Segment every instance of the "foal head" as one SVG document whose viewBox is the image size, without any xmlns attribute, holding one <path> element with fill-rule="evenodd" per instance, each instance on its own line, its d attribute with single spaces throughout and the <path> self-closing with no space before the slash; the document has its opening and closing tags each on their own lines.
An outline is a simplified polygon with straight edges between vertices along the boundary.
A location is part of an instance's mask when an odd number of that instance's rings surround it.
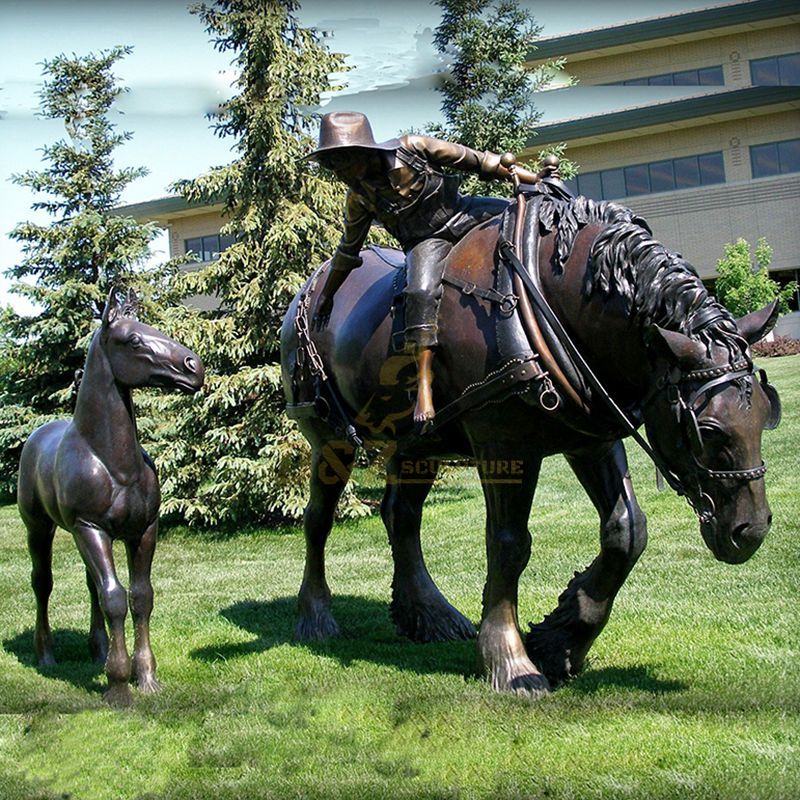
<svg viewBox="0 0 800 800">
<path fill-rule="evenodd" d="M 125 297 L 120 297 L 113 288 L 109 295 L 102 317 L 101 327 L 98 333 L 99 344 L 103 347 L 115 380 L 119 384 L 132 388 L 150 386 L 170 389 L 175 388 L 187 393 L 195 393 L 203 386 L 204 369 L 201 359 L 192 351 L 152 327 L 138 321 L 138 298 L 131 289 Z"/>
</svg>

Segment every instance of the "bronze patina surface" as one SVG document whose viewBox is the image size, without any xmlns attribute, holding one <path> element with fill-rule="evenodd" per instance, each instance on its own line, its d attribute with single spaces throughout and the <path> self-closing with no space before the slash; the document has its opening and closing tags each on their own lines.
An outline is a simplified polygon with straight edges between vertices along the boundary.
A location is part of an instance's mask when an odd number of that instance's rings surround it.
<svg viewBox="0 0 800 800">
<path fill-rule="evenodd" d="M 458 190 L 459 178 L 446 169 L 478 174 L 485 180 L 510 180 L 513 174 L 498 154 L 420 135 L 409 135 L 377 144 L 366 116 L 357 112 L 331 112 L 322 118 L 318 147 L 311 155 L 350 187 L 345 202 L 344 231 L 318 300 L 315 316 L 316 327 L 324 327 L 330 317 L 334 295 L 349 272 L 361 265 L 360 253 L 371 225 L 377 220 L 396 238 L 407 257 L 408 279 L 405 289 L 405 344 L 417 359 L 419 378 L 414 419 L 421 424 L 435 417 L 432 390 L 434 348 L 438 345 L 438 317 L 445 260 L 455 244 L 471 229 L 503 211 L 509 201 L 499 198 L 464 196 Z M 548 162 L 540 174 L 516 166 L 516 179 L 533 185 L 543 177 L 557 174 L 557 163 Z"/>
<path fill-rule="evenodd" d="M 199 356 L 136 318 L 137 302 L 133 292 L 123 299 L 111 291 L 100 326 L 91 341 L 72 419 L 45 424 L 30 435 L 21 454 L 17 503 L 27 531 L 37 609 L 34 644 L 40 666 L 56 663 L 47 610 L 53 583 L 51 564 L 52 546 L 56 525 L 71 533 L 85 564 L 91 607 L 89 646 L 93 658 L 104 664 L 109 686 L 104 698 L 114 705 L 129 705 L 131 669 L 141 691 L 150 692 L 158 690 L 149 633 L 153 596 L 150 574 L 157 534 L 160 498 L 158 477 L 152 461 L 139 445 L 131 389 L 148 386 L 196 393 L 203 385 L 204 369 Z M 125 541 L 131 585 L 129 595 L 117 579 L 112 551 L 113 540 Z M 127 651 L 124 626 L 129 601 L 134 624 L 133 665 Z"/>
<path fill-rule="evenodd" d="M 551 375 L 543 375 L 529 338 L 512 335 L 522 299 L 509 294 L 508 263 L 497 256 L 502 223 L 496 218 L 474 228 L 448 252 L 439 323 L 434 394 L 441 418 L 462 397 L 479 399 L 429 433 L 420 436 L 413 420 L 414 362 L 396 348 L 398 261 L 380 250 L 361 251 L 359 268 L 346 273 L 325 329 L 308 331 L 298 322 L 314 304 L 327 276 L 336 273 L 336 262 L 325 264 L 303 288 L 289 310 L 282 331 L 283 382 L 289 408 L 312 447 L 310 496 L 304 519 L 307 553 L 296 632 L 299 639 L 321 639 L 337 633 L 325 571 L 325 547 L 337 504 L 355 461 L 354 436 L 344 436 L 343 416 L 369 448 L 380 451 L 388 466 L 381 511 L 394 557 L 391 614 L 399 631 L 418 642 L 475 636 L 473 624 L 448 603 L 427 572 L 420 541 L 422 509 L 442 457 L 471 457 L 481 478 L 486 505 L 487 573 L 477 645 L 479 665 L 495 689 L 537 696 L 580 671 L 590 646 L 608 621 L 614 599 L 646 545 L 646 520 L 633 491 L 620 425 L 591 391 L 576 382 L 577 403 Z M 710 296 L 690 264 L 654 240 L 645 222 L 617 204 L 547 198 L 529 203 L 536 215 L 522 222 L 519 256 L 538 259 L 540 291 L 610 396 L 634 421 L 643 421 L 653 450 L 698 511 L 703 539 L 716 558 L 727 563 L 745 562 L 759 547 L 771 524 L 761 457 L 761 431 L 777 423 L 778 405 L 774 389 L 753 370 L 749 347 L 774 325 L 775 306 L 736 320 Z M 573 577 L 554 610 L 522 640 L 517 605 L 518 581 L 531 556 L 530 516 L 542 459 L 563 453 L 599 513 L 600 551 L 590 566 Z"/>
</svg>

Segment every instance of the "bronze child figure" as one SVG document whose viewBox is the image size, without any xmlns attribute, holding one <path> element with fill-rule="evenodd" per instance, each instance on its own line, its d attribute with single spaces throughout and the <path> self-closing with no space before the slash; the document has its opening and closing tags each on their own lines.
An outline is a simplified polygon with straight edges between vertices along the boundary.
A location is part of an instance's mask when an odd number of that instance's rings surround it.
<svg viewBox="0 0 800 800">
<path fill-rule="evenodd" d="M 506 199 L 465 196 L 458 192 L 459 176 L 443 174 L 442 167 L 479 174 L 484 179 L 511 179 L 512 173 L 496 154 L 420 135 L 409 135 L 376 144 L 368 118 L 359 112 L 332 112 L 322 117 L 318 148 L 309 155 L 350 187 L 345 202 L 344 231 L 321 291 L 314 318 L 316 328 L 325 327 L 331 314 L 334 295 L 351 270 L 362 264 L 360 253 L 373 220 L 378 220 L 398 241 L 406 256 L 407 271 L 405 348 L 417 358 L 418 386 L 414 422 L 423 423 L 434 418 L 432 390 L 432 364 L 438 329 L 437 315 L 442 294 L 442 280 L 446 257 L 457 241 L 477 225 L 502 212 L 508 205 Z M 555 165 L 548 165 L 537 175 L 522 167 L 514 167 L 520 182 L 534 184 L 543 177 L 557 175 Z"/>
<path fill-rule="evenodd" d="M 157 533 L 160 500 L 159 483 L 153 463 L 139 444 L 130 389 L 149 385 L 197 393 L 204 381 L 204 367 L 196 354 L 136 318 L 138 302 L 133 292 L 120 299 L 112 289 L 99 328 L 91 340 L 72 420 L 53 421 L 34 430 L 22 449 L 18 485 L 18 507 L 27 532 L 37 610 L 34 645 L 40 667 L 56 664 L 47 610 L 52 586 L 52 546 L 56 525 L 70 532 L 84 561 L 91 604 L 89 647 L 94 659 L 104 664 L 109 686 L 104 698 L 113 705 L 127 705 L 132 701 L 128 684 L 132 667 L 125 642 L 125 619 L 129 601 L 135 628 L 133 672 L 141 691 L 152 692 L 158 689 L 149 634 L 149 619 L 154 604 L 150 574 Z M 116 575 L 112 550 L 113 540 L 125 541 L 130 575 L 129 597 Z"/>
</svg>

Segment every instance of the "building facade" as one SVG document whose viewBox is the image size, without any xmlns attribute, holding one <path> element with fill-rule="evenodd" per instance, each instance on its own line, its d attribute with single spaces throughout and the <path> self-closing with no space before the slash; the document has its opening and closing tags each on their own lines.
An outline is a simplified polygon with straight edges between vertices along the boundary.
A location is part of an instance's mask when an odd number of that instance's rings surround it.
<svg viewBox="0 0 800 800">
<path fill-rule="evenodd" d="M 800 277 L 800 228 L 796 220 L 800 189 L 800 6 L 792 0 L 749 0 L 542 39 L 530 59 L 530 67 L 554 57 L 567 57 L 567 71 L 579 81 L 576 87 L 552 91 L 549 105 L 563 98 L 565 108 L 575 105 L 575 94 L 602 96 L 604 102 L 587 104 L 593 110 L 574 113 L 542 124 L 523 155 L 533 156 L 546 145 L 563 142 L 580 171 L 571 188 L 578 194 L 625 203 L 647 219 L 656 237 L 691 262 L 704 280 L 712 281 L 725 244 L 744 237 L 753 245 L 764 236 L 774 250 L 770 271 L 781 284 Z M 200 262 L 214 257 L 229 244 L 220 234 L 221 206 L 189 206 L 181 198 L 167 198 L 124 208 L 139 219 L 156 221 L 168 229 L 171 256 L 194 252 Z M 800 312 L 782 318 L 778 332 L 800 337 Z"/>
<path fill-rule="evenodd" d="M 796 221 L 800 187 L 800 5 L 784 0 L 756 0 L 736 3 L 540 40 L 530 66 L 557 56 L 567 57 L 567 71 L 578 80 L 578 87 L 594 87 L 612 99 L 608 110 L 558 119 L 541 126 L 530 144 L 531 155 L 550 143 L 566 142 L 570 158 L 580 166 L 579 177 L 570 183 L 578 194 L 623 202 L 647 219 L 657 238 L 689 259 L 704 280 L 712 280 L 726 243 L 745 237 L 753 246 L 763 236 L 775 251 L 769 272 L 782 284 L 798 278 L 800 267 L 800 228 Z M 782 318 L 778 332 L 800 337 L 800 314 Z"/>
</svg>

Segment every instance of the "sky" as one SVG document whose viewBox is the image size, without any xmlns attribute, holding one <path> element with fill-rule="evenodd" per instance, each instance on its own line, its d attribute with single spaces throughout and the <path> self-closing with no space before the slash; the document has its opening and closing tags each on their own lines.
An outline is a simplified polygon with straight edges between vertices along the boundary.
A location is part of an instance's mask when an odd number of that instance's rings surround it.
<svg viewBox="0 0 800 800">
<path fill-rule="evenodd" d="M 230 55 L 215 52 L 199 19 L 188 12 L 185 0 L 11 0 L 0 0 L 0 289 L 0 301 L 25 311 L 20 299 L 9 293 L 9 281 L 1 274 L 21 258 L 19 245 L 8 238 L 9 231 L 22 220 L 47 221 L 29 209 L 37 197 L 28 189 L 10 183 L 10 175 L 43 167 L 40 148 L 65 136 L 62 123 L 37 116 L 42 61 L 63 53 L 82 55 L 122 44 L 133 46 L 133 53 L 117 64 L 116 74 L 129 90 L 119 103 L 113 120 L 120 130 L 132 131 L 134 137 L 117 151 L 116 166 L 145 166 L 150 174 L 127 187 L 120 201 L 134 203 L 165 196 L 172 181 L 189 178 L 232 159 L 231 143 L 214 136 L 204 115 L 229 95 L 233 75 L 229 65 Z M 304 0 L 299 15 L 302 24 L 324 32 L 329 49 L 347 54 L 346 88 L 328 101 L 322 111 L 349 109 L 367 112 L 379 141 L 440 118 L 432 77 L 440 65 L 431 38 L 441 11 L 428 0 L 407 0 L 389 5 L 367 0 Z M 641 0 L 637 2 L 566 0 L 521 0 L 542 27 L 543 37 L 630 20 L 657 16 L 713 4 L 699 0 Z M 544 92 L 537 104 L 545 120 L 565 117 L 561 96 Z M 166 259 L 166 235 L 154 242 L 154 259 Z"/>
</svg>

